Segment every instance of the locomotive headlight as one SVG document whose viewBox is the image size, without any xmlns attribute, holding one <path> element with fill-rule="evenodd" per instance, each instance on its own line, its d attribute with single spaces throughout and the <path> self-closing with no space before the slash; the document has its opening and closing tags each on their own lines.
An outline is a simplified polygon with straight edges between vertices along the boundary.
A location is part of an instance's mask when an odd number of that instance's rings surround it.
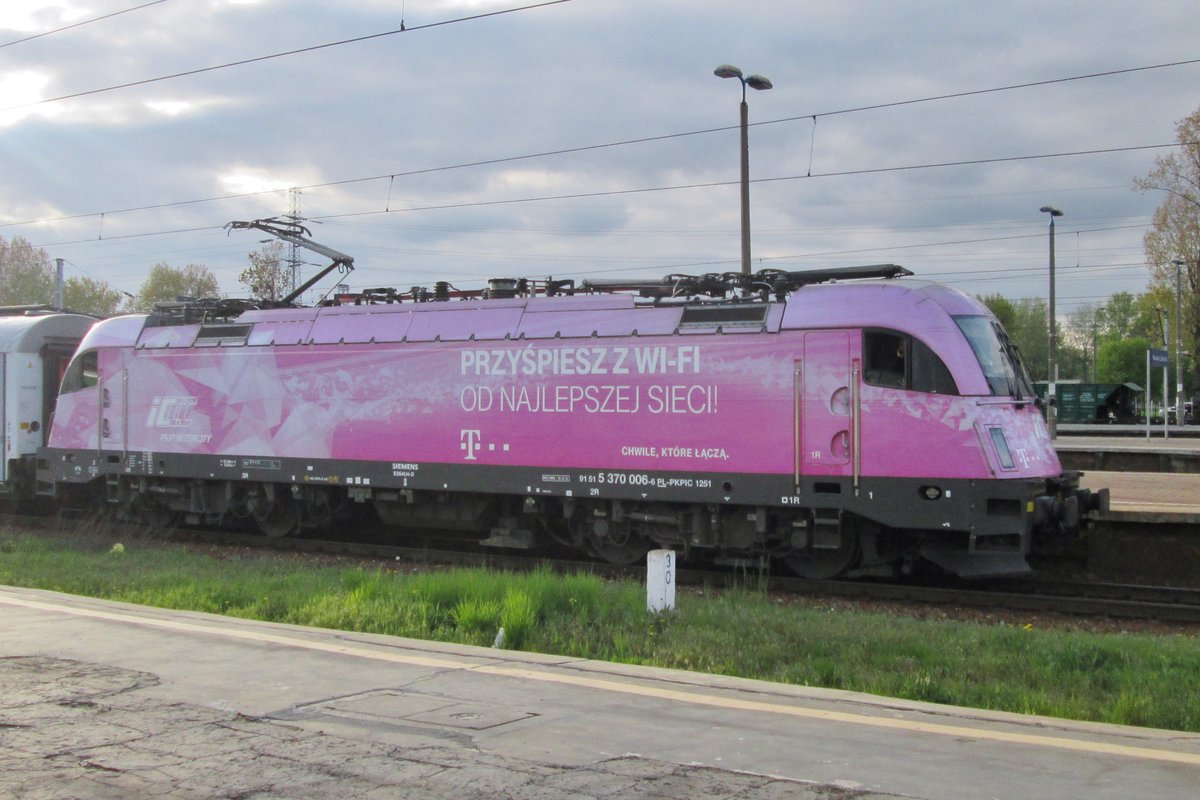
<svg viewBox="0 0 1200 800">
<path fill-rule="evenodd" d="M 920 488 L 920 492 L 923 497 L 928 500 L 939 500 L 942 496 L 942 490 L 936 486 L 925 486 Z"/>
</svg>

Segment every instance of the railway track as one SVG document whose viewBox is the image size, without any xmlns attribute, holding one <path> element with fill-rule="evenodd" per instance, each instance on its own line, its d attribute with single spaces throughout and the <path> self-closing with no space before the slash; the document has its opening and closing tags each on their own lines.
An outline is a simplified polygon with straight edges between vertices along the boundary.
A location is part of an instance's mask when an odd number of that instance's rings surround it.
<svg viewBox="0 0 1200 800">
<path fill-rule="evenodd" d="M 749 568 L 723 568 L 682 563 L 676 579 L 680 586 L 728 588 L 739 585 L 773 593 L 879 602 L 892 602 L 996 611 L 1043 613 L 1200 625 L 1200 589 L 1045 579 L 996 580 L 979 584 L 932 585 L 910 582 L 811 580 Z M 159 531 L 140 525 L 105 522 L 101 525 L 104 534 L 115 539 L 143 539 L 302 554 L 343 556 L 379 562 L 492 568 L 519 571 L 547 568 L 561 572 L 587 572 L 613 578 L 644 579 L 643 566 L 618 566 L 603 562 L 544 554 L 536 556 L 508 551 L 480 551 L 473 540 L 428 537 L 420 544 L 406 546 L 299 537 L 269 539 L 257 534 L 187 528 Z M 93 526 L 72 522 L 59 523 L 54 518 L 9 516 L 2 519 L 10 526 L 24 526 L 43 531 L 62 527 L 86 534 Z"/>
<path fill-rule="evenodd" d="M 930 586 L 915 583 L 866 581 L 817 581 L 747 569 L 734 570 L 683 565 L 676 578 L 680 585 L 728 587 L 741 584 L 776 593 L 990 609 L 1194 624 L 1200 624 L 1200 589 L 1054 580 L 994 581 L 985 585 Z M 603 562 L 448 547 L 434 543 L 421 547 L 369 544 L 302 538 L 265 540 L 260 536 L 187 530 L 171 534 L 172 538 L 303 553 L 343 555 L 386 562 L 399 561 L 440 565 L 475 566 L 523 571 L 546 567 L 563 573 L 583 571 L 615 578 L 643 579 L 645 570 L 640 566 L 617 566 Z"/>
<path fill-rule="evenodd" d="M 793 591 L 837 596 L 991 609 L 1126 619 L 1195 624 L 1200 623 L 1200 590 L 1180 588 L 1079 582 L 1047 581 L 992 582 L 986 588 L 926 586 L 896 583 L 804 582 Z M 792 583 L 790 579 L 780 578 L 780 586 Z"/>
<path fill-rule="evenodd" d="M 1128 606 L 1132 613 L 1112 613 L 1111 616 L 1136 616 L 1174 621 L 1197 622 L 1196 609 L 1200 608 L 1200 589 L 1113 583 L 1095 583 L 1076 581 L 1045 580 L 1016 583 L 1009 589 L 1024 596 L 1048 598 L 1069 614 L 1074 603 L 1084 601 L 1091 603 L 1112 603 L 1118 610 L 1123 606 Z M 1142 611 L 1151 612 L 1153 616 L 1137 613 Z"/>
</svg>

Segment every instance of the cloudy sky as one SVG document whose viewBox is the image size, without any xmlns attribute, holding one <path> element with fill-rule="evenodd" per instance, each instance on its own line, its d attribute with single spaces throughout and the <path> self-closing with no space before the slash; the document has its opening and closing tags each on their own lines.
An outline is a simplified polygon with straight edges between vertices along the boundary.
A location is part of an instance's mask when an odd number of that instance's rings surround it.
<svg viewBox="0 0 1200 800">
<path fill-rule="evenodd" d="M 1141 240 L 1160 197 L 1131 189 L 1175 140 L 1175 123 L 1200 107 L 1200 5 L 1193 0 L 968 3 L 930 0 L 720 0 L 360 0 L 348 4 L 299 0 L 5 0 L 0 6 L 0 237 L 23 237 L 67 262 L 67 274 L 98 278 L 133 293 L 156 262 L 205 264 L 230 296 L 245 296 L 236 277 L 263 236 L 222 228 L 227 222 L 288 214 L 296 197 L 315 239 L 355 257 L 352 287 L 431 285 L 436 279 L 475 289 L 491 276 L 613 277 L 735 271 L 739 268 L 738 83 L 712 75 L 722 62 L 769 77 L 773 90 L 750 93 L 753 256 L 756 267 L 798 269 L 892 262 L 971 292 L 1044 297 L 1047 283 L 1047 204 L 1057 206 L 1059 312 L 1146 286 Z"/>
</svg>

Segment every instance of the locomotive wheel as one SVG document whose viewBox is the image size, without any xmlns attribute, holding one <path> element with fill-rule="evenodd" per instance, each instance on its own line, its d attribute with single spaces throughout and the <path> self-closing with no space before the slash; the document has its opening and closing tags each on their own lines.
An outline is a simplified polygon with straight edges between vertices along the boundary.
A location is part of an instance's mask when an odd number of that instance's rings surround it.
<svg viewBox="0 0 1200 800">
<path fill-rule="evenodd" d="M 168 529 L 174 527 L 179 520 L 179 512 L 173 510 L 157 500 L 146 496 L 139 496 L 133 507 L 133 516 L 139 522 L 148 526 L 153 529 Z"/>
<path fill-rule="evenodd" d="M 627 566 L 645 559 L 646 554 L 652 547 L 653 543 L 646 537 L 637 532 L 634 526 L 628 523 L 611 524 L 604 520 L 598 520 L 586 530 L 586 541 L 588 548 L 593 555 L 615 565 Z"/>
<path fill-rule="evenodd" d="M 845 526 L 842 531 L 840 546 L 835 549 L 818 549 L 812 548 L 794 551 L 783 559 L 785 564 L 799 576 L 811 580 L 829 580 L 837 577 L 853 566 L 859 558 L 860 550 L 857 532 L 852 526 Z"/>
<path fill-rule="evenodd" d="M 269 539 L 280 538 L 291 534 L 296 531 L 299 523 L 299 512 L 297 506 L 290 498 L 278 497 L 274 501 L 267 503 L 260 503 L 255 507 L 253 515 L 259 530 Z"/>
</svg>

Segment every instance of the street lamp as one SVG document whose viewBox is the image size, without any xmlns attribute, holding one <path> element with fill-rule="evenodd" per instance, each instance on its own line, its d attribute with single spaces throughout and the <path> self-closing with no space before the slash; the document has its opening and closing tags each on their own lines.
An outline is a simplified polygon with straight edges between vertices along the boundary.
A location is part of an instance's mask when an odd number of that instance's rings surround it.
<svg viewBox="0 0 1200 800">
<path fill-rule="evenodd" d="M 746 86 L 758 90 L 767 90 L 772 88 L 771 80 L 755 73 L 745 77 L 739 68 L 728 64 L 722 64 L 713 71 L 718 78 L 738 78 L 742 87 L 742 97 L 740 107 L 741 163 L 741 273 L 748 276 L 751 271 L 750 262 L 749 168 L 748 125 L 748 106 L 746 100 Z"/>
<path fill-rule="evenodd" d="M 1056 389 L 1057 373 L 1057 355 L 1055 305 L 1055 218 L 1063 215 L 1063 211 L 1047 205 L 1040 208 L 1040 212 L 1049 214 L 1049 360 L 1047 421 L 1051 439 L 1056 438 L 1057 428 Z"/>
<path fill-rule="evenodd" d="M 1181 259 L 1174 259 L 1172 263 L 1176 266 L 1175 350 L 1176 370 L 1177 383 L 1176 388 L 1176 399 L 1175 403 L 1177 424 L 1183 427 L 1185 420 L 1183 394 L 1183 364 L 1181 356 L 1181 332 L 1182 326 L 1181 303 L 1181 287 L 1182 267 L 1187 263 Z"/>
</svg>

